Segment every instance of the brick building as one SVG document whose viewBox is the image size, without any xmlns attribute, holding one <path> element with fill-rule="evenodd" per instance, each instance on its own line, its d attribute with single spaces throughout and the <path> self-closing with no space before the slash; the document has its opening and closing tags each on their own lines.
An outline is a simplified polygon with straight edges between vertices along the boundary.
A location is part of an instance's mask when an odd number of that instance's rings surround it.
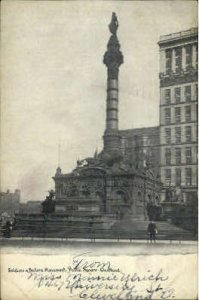
<svg viewBox="0 0 199 300">
<path fill-rule="evenodd" d="M 162 201 L 169 201 L 169 197 L 168 188 L 172 192 L 172 197 L 175 201 L 187 203 L 197 199 L 197 145 L 198 141 L 197 136 L 197 125 L 198 127 L 197 112 L 198 84 L 197 83 L 198 59 L 197 47 L 198 43 L 198 32 L 196 27 L 192 29 L 167 35 L 161 37 L 159 42 L 160 52 L 160 169 L 161 181 L 163 185 Z"/>
</svg>

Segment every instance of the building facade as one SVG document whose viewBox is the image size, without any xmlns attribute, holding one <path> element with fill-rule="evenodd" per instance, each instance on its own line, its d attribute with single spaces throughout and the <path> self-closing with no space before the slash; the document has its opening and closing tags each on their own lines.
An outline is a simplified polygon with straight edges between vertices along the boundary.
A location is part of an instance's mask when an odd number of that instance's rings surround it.
<svg viewBox="0 0 199 300">
<path fill-rule="evenodd" d="M 150 168 L 154 174 L 155 178 L 159 179 L 159 164 L 160 158 L 159 135 L 159 126 L 154 127 L 140 128 L 120 130 L 121 140 L 121 147 L 123 155 L 128 159 L 130 163 L 134 165 L 136 169 L 143 168 Z"/>
<path fill-rule="evenodd" d="M 197 51 L 198 41 L 198 32 L 196 27 L 189 30 L 167 35 L 161 37 L 159 42 L 160 54 L 160 174 L 163 185 L 163 190 L 161 198 L 162 202 L 172 200 L 178 202 L 186 203 L 197 200 L 197 153 L 198 133 L 197 129 L 198 123 L 197 115 L 198 109 L 198 86 L 197 82 L 198 62 L 198 55 Z"/>
<path fill-rule="evenodd" d="M 13 193 L 8 190 L 5 192 L 1 192 L 0 195 L 0 211 L 1 213 L 5 213 L 5 212 L 9 214 L 10 216 L 14 216 L 15 213 L 19 212 L 20 202 L 20 190 L 18 189 L 16 189 Z"/>
<path fill-rule="evenodd" d="M 42 201 L 29 201 L 25 203 L 20 203 L 19 212 L 20 213 L 30 213 L 28 214 L 35 213 L 41 213 L 42 211 Z"/>
</svg>

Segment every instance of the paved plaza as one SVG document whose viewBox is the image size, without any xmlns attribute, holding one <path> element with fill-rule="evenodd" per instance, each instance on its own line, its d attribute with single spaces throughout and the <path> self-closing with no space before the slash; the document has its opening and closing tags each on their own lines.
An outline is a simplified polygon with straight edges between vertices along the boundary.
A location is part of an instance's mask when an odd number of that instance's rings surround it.
<svg viewBox="0 0 199 300">
<path fill-rule="evenodd" d="M 99 240 L 91 241 L 93 240 L 74 239 L 65 240 L 59 239 L 41 239 L 37 238 L 32 240 L 27 238 L 22 240 L 23 239 L 16 239 L 12 238 L 10 239 L 1 239 L 1 252 L 5 254 L 11 254 L 15 253 L 39 255 L 62 255 L 68 253 L 73 253 L 73 255 L 80 252 L 91 253 L 96 256 L 105 255 L 117 256 L 118 255 L 127 255 L 131 256 L 138 255 L 157 255 L 180 254 L 188 254 L 197 253 L 197 242 L 191 241 L 159 241 L 157 240 L 155 244 L 151 244 L 144 240 L 136 240 L 132 241 L 126 240 Z"/>
</svg>

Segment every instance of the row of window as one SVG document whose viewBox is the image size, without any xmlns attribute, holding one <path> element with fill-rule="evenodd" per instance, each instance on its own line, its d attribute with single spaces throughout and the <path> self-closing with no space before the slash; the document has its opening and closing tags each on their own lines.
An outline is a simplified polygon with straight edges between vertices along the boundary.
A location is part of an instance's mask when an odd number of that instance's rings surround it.
<svg viewBox="0 0 199 300">
<path fill-rule="evenodd" d="M 192 95 L 192 92 L 191 85 L 187 85 L 183 87 L 175 87 L 174 90 L 174 97 L 175 103 L 180 103 L 182 98 L 182 94 L 184 91 L 184 96 L 185 102 L 190 102 L 192 99 L 194 95 Z M 164 96 L 165 104 L 170 104 L 171 102 L 171 90 L 172 89 L 168 88 L 164 90 Z M 198 84 L 195 84 L 195 99 L 193 100 L 196 100 L 198 96 Z"/>
<path fill-rule="evenodd" d="M 180 123 L 182 120 L 182 111 L 184 110 L 185 119 L 182 121 L 189 122 L 192 120 L 191 111 L 191 105 L 188 105 L 183 108 L 181 107 L 175 107 L 174 110 L 174 122 L 176 123 Z M 171 124 L 171 108 L 166 108 L 164 109 L 165 119 L 165 124 Z M 196 112 L 197 110 L 197 105 L 196 107 Z"/>
<path fill-rule="evenodd" d="M 182 141 L 182 128 L 180 127 L 175 127 L 175 143 L 181 143 Z M 185 142 L 191 142 L 192 140 L 192 130 L 191 126 L 185 126 Z M 170 144 L 171 142 L 171 128 L 165 128 L 165 140 L 166 144 Z"/>
<path fill-rule="evenodd" d="M 174 48 L 174 52 L 173 53 L 172 49 L 168 49 L 165 51 L 166 59 L 166 73 L 167 73 L 171 72 L 172 68 L 172 55 L 174 54 L 175 67 L 175 71 L 179 73 L 182 69 L 182 47 L 178 47 Z M 192 45 L 186 45 L 185 48 L 185 67 L 186 69 L 190 69 L 192 66 L 193 50 Z M 197 69 L 198 61 L 198 56 L 197 49 L 197 45 L 194 45 L 196 53 L 195 52 L 195 56 L 196 62 L 195 60 L 196 66 Z"/>
<path fill-rule="evenodd" d="M 192 148 L 190 147 L 186 147 L 185 150 L 185 158 L 186 164 L 191 164 L 192 162 Z M 181 164 L 182 160 L 181 161 L 182 155 L 182 149 L 180 148 L 175 148 L 175 162 L 177 165 Z M 165 152 L 166 165 L 170 165 L 171 163 L 171 149 L 166 147 Z"/>
<path fill-rule="evenodd" d="M 185 184 L 188 186 L 192 185 L 192 169 L 190 168 L 185 168 Z M 182 173 L 181 175 L 182 171 L 181 168 L 176 168 L 175 171 L 175 180 L 176 186 L 180 186 L 181 185 L 181 181 Z M 165 169 L 165 183 L 168 185 L 170 185 L 171 181 L 171 169 Z"/>
</svg>

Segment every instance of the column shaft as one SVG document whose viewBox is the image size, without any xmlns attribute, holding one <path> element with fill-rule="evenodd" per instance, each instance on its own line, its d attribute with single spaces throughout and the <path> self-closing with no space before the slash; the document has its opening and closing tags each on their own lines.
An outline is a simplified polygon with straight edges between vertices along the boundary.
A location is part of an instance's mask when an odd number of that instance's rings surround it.
<svg viewBox="0 0 199 300">
<path fill-rule="evenodd" d="M 186 68 L 186 50 L 184 46 L 182 48 L 182 69 L 185 70 Z"/>
<path fill-rule="evenodd" d="M 172 71 L 175 72 L 176 70 L 175 57 L 175 49 L 172 49 Z"/>
<path fill-rule="evenodd" d="M 118 80 L 119 68 L 123 61 L 123 56 L 120 50 L 120 45 L 117 36 L 118 21 L 115 13 L 113 13 L 111 22 L 109 25 L 109 29 L 111 33 L 107 46 L 107 50 L 104 55 L 103 63 L 106 65 L 108 78 L 107 83 L 107 88 L 106 111 L 106 128 L 104 134 L 104 151 L 108 153 L 112 153 L 120 151 L 120 137 L 118 129 Z"/>
<path fill-rule="evenodd" d="M 106 125 L 106 130 L 109 131 L 114 130 L 118 130 L 118 80 L 116 79 L 108 79 L 107 86 L 107 106 Z"/>
<path fill-rule="evenodd" d="M 197 57 L 196 49 L 197 45 L 196 47 L 195 43 L 192 47 L 192 64 L 193 68 L 196 68 L 196 63 L 197 59 L 196 55 Z"/>
<path fill-rule="evenodd" d="M 166 71 L 166 63 L 165 50 L 161 50 L 160 53 L 160 73 L 165 73 Z"/>
</svg>

